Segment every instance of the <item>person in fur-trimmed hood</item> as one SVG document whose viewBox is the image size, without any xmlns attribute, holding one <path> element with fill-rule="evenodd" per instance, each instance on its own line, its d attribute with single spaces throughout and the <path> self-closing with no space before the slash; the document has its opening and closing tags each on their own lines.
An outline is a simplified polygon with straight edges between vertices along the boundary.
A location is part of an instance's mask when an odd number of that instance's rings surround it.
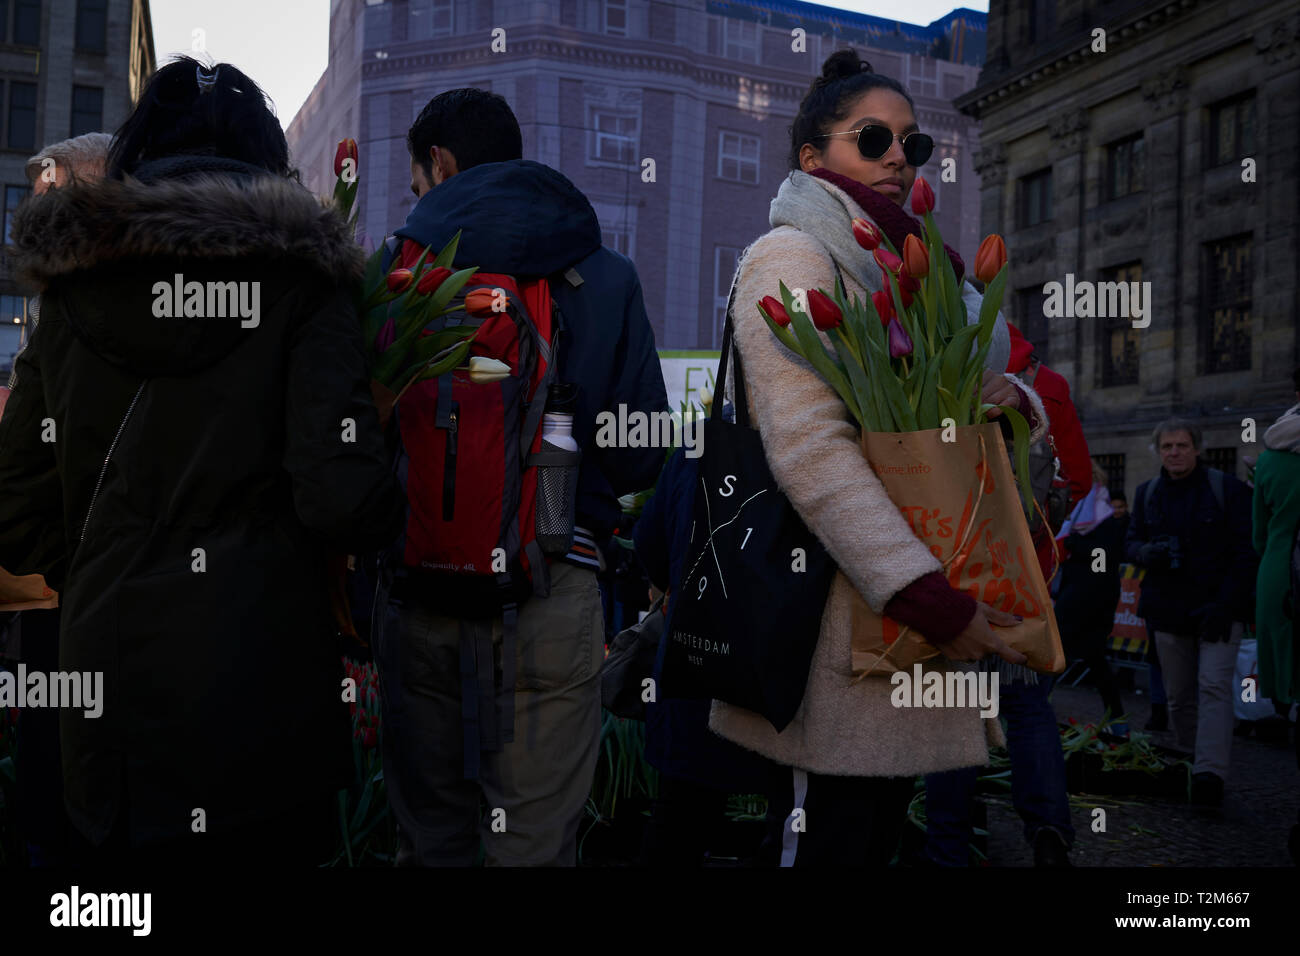
<svg viewBox="0 0 1300 956">
<path fill-rule="evenodd" d="M 66 706 L 60 713 L 66 799 L 81 856 L 93 862 L 139 860 L 225 865 L 250 859 L 321 863 L 334 848 L 338 790 L 350 782 L 349 724 L 338 638 L 327 608 L 325 564 L 327 549 L 385 546 L 399 531 L 404 502 L 389 469 L 368 381 L 354 301 L 364 263 L 343 219 L 291 179 L 283 133 L 256 83 L 226 63 L 208 71 L 185 57 L 158 70 L 114 142 L 106 181 L 60 188 L 27 201 L 14 217 L 12 253 L 19 275 L 42 295 L 42 319 L 19 363 L 17 386 L 0 419 L 0 564 L 16 573 L 41 572 L 62 597 L 61 670 L 103 674 L 96 715 Z"/>
<path fill-rule="evenodd" d="M 832 288 L 838 266 L 849 294 L 863 297 L 881 287 L 871 256 L 854 241 L 851 219 L 868 216 L 901 248 L 905 234 L 920 227 L 900 208 L 931 148 L 918 130 L 910 98 L 897 82 L 875 74 L 850 50 L 828 58 L 792 126 L 792 171 L 770 206 L 772 230 L 749 247 L 738 268 L 733 322 L 750 404 L 773 475 L 803 520 L 825 545 L 839 567 L 826 605 L 803 702 L 792 723 L 780 734 L 759 714 L 715 700 L 710 725 L 714 731 L 783 765 L 770 790 L 771 821 L 784 822 L 782 863 L 789 865 L 889 863 L 895 849 L 917 774 L 988 763 L 987 744 L 1004 740 L 996 719 L 982 719 L 975 709 L 898 709 L 890 704 L 891 683 L 875 677 L 855 682 L 850 668 L 851 590 L 856 589 L 872 608 L 916 629 L 954 660 L 980 659 L 994 652 L 1013 665 L 1024 662 L 989 626 L 1014 620 L 950 587 L 938 561 L 917 538 L 861 455 L 856 428 L 841 399 L 807 362 L 783 346 L 760 317 L 756 304 L 784 283 L 791 288 Z M 1009 349 L 1006 322 L 999 316 L 987 362 L 982 397 L 992 404 L 1015 404 L 1030 416 L 1035 441 L 1046 431 L 1046 417 L 1037 398 L 1004 375 Z M 788 822 L 793 808 L 805 808 L 809 824 L 801 833 Z M 966 306 L 977 315 L 981 297 L 967 284 Z M 880 142 L 859 132 L 872 124 Z M 959 279 L 963 263 L 950 251 Z"/>
</svg>

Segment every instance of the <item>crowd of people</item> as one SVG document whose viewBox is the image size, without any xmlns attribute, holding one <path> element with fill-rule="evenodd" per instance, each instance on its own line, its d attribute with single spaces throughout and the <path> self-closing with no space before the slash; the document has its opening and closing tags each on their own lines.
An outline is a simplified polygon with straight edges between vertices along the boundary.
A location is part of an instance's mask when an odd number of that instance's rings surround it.
<svg viewBox="0 0 1300 956">
<path fill-rule="evenodd" d="M 31 862 L 222 864 L 248 859 L 317 864 L 337 839 L 337 792 L 353 779 L 346 696 L 328 569 L 352 554 L 352 611 L 379 668 L 384 779 L 398 834 L 397 865 L 571 865 L 598 755 L 611 533 L 629 533 L 619 496 L 657 488 L 631 532 L 638 567 L 671 620 L 689 537 L 697 462 L 680 452 L 595 441 L 600 411 L 666 412 L 666 392 L 635 265 L 604 246 L 591 202 L 558 171 L 525 159 L 520 125 L 502 96 L 472 88 L 447 91 L 430 100 L 406 135 L 415 205 L 382 248 L 385 272 L 459 238 L 454 265 L 519 280 L 520 302 L 553 306 L 554 336 L 508 346 L 574 395 L 558 416 L 581 451 L 566 546 L 544 555 L 519 517 L 547 394 L 500 390 L 505 456 L 472 426 L 450 376 L 396 395 L 372 384 L 357 302 L 366 258 L 343 218 L 299 185 L 279 123 L 252 77 L 183 57 L 157 70 L 123 128 L 50 146 L 28 164 L 34 194 L 13 217 L 11 257 L 34 297 L 29 342 L 16 361 L 0 425 L 0 568 L 39 589 L 21 611 L 21 656 L 30 669 L 104 673 L 104 716 L 24 711 L 19 765 Z M 722 701 L 654 699 L 647 708 L 647 755 L 662 780 L 642 859 L 648 865 L 699 866 L 729 793 L 764 792 L 770 826 L 752 861 L 772 865 L 887 865 L 895 856 L 917 776 L 926 778 L 928 830 L 923 864 L 967 866 L 975 777 L 996 744 L 1010 752 L 1014 800 L 1039 866 L 1067 866 L 1074 837 L 1049 674 L 1002 687 L 1002 723 L 971 708 L 897 709 L 888 681 L 855 679 L 850 663 L 850 596 L 918 631 L 950 661 L 1020 658 L 996 634 L 1012 617 L 953 588 L 869 469 L 841 398 L 767 329 L 755 306 L 780 285 L 870 295 L 882 286 L 849 223 L 863 217 L 900 247 L 921 229 L 903 206 L 931 149 L 907 89 L 846 50 L 826 60 L 791 126 L 790 171 L 771 204 L 771 230 L 749 245 L 736 270 L 731 316 L 749 409 L 774 477 L 837 563 L 802 705 L 782 732 L 758 714 Z M 1194 800 L 1221 804 L 1232 742 L 1233 663 L 1246 626 L 1259 634 L 1261 694 L 1288 708 L 1297 690 L 1290 580 L 1300 504 L 1300 404 L 1266 431 L 1253 489 L 1202 464 L 1201 429 L 1179 418 L 1163 422 L 1152 437 L 1162 468 L 1128 503 L 1091 459 L 1066 383 L 1000 315 L 983 374 L 982 401 L 1019 410 L 1062 471 L 1051 489 L 1069 518 L 1034 532 L 1045 579 L 1057 579 L 1057 617 L 1069 657 L 1088 662 L 1116 733 L 1127 734 L 1125 706 L 1105 654 L 1125 560 L 1145 569 L 1141 598 L 1178 745 L 1194 754 Z M 438 536 L 505 464 L 505 489 L 477 520 L 499 523 L 510 565 L 484 576 L 486 590 L 434 585 Z M 176 275 L 203 283 L 260 283 L 260 320 L 158 316 L 153 286 Z M 949 251 L 967 308 L 977 317 L 983 294 Z M 862 131 L 875 126 L 892 133 L 883 153 Z M 735 401 L 730 378 L 714 401 Z"/>
</svg>

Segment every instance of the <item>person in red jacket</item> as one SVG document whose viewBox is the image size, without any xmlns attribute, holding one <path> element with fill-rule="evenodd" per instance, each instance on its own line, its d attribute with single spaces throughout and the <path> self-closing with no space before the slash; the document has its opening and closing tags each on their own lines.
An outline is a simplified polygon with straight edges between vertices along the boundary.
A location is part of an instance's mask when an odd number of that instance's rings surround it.
<svg viewBox="0 0 1300 956">
<path fill-rule="evenodd" d="M 1054 444 L 1063 481 L 1058 480 L 1058 485 L 1068 484 L 1071 510 L 1092 488 L 1092 465 L 1088 447 L 1077 412 L 1070 398 L 1069 384 L 1063 376 L 1041 363 L 1032 345 L 1012 323 L 1008 322 L 1011 344 L 1007 372 L 1018 375 L 1040 395 L 1049 419 L 1049 438 Z M 1045 580 L 1050 581 L 1057 568 L 1052 537 L 1058 529 L 1040 530 L 1034 543 Z"/>
</svg>

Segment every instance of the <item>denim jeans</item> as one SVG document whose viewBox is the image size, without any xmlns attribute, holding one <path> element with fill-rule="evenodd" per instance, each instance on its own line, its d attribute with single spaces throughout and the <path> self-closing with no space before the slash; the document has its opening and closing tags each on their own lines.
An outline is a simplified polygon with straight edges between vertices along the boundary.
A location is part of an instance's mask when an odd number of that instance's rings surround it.
<svg viewBox="0 0 1300 956">
<path fill-rule="evenodd" d="M 1012 802 L 1024 823 L 1026 840 L 1032 844 L 1040 829 L 1055 829 L 1069 847 L 1074 839 L 1066 786 L 1064 757 L 1055 716 L 1049 697 L 1055 676 L 1039 674 L 1037 684 L 1009 683 L 1000 688 L 1001 713 L 1006 719 L 1006 736 L 1012 772 Z M 980 766 L 926 775 L 927 856 L 934 862 L 948 866 L 967 866 L 969 861 L 969 845 L 972 834 L 971 808 Z"/>
</svg>

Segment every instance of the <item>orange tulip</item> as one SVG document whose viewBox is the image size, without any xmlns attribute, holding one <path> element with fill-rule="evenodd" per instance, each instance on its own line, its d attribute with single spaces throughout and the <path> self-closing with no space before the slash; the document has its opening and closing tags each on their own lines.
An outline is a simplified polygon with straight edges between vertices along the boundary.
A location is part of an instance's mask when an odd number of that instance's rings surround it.
<svg viewBox="0 0 1300 956">
<path fill-rule="evenodd" d="M 982 241 L 976 256 L 974 268 L 974 275 L 980 281 L 987 284 L 999 273 L 1007 261 L 1006 247 L 1003 238 L 997 234 L 991 234 Z"/>
<path fill-rule="evenodd" d="M 904 262 L 908 273 L 917 279 L 924 277 L 928 274 L 929 266 L 929 259 L 928 250 L 924 244 L 916 235 L 908 234 L 905 240 L 903 255 Z"/>
<path fill-rule="evenodd" d="M 480 287 L 472 290 L 465 296 L 464 305 L 465 310 L 469 315 L 480 318 L 491 317 L 497 310 L 493 308 L 497 298 L 493 289 L 484 287 Z"/>
</svg>

